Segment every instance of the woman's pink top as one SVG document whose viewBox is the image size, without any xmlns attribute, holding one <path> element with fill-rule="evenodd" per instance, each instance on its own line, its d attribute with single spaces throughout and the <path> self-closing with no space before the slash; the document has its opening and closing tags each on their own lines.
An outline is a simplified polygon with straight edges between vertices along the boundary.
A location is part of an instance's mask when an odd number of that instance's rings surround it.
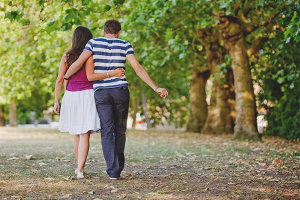
<svg viewBox="0 0 300 200">
<path fill-rule="evenodd" d="M 89 89 L 93 89 L 93 83 L 87 79 L 86 73 L 85 70 L 85 63 L 84 66 L 81 67 L 79 71 L 74 74 L 69 80 L 68 84 L 66 88 L 67 91 L 80 91 Z"/>
</svg>

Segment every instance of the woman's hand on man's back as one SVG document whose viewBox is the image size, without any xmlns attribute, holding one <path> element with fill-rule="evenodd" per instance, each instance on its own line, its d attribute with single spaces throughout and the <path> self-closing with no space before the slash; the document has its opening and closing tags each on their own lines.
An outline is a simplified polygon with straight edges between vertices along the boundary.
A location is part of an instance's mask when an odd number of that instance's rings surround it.
<svg viewBox="0 0 300 200">
<path fill-rule="evenodd" d="M 115 70 L 111 72 L 110 76 L 121 77 L 123 77 L 125 72 L 123 68 L 119 68 L 115 69 Z"/>
</svg>

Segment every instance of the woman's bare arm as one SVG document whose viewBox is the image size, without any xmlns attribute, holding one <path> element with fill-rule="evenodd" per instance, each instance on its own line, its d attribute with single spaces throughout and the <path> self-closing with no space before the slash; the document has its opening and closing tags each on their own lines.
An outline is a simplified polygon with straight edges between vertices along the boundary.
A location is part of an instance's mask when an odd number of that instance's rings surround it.
<svg viewBox="0 0 300 200">
<path fill-rule="evenodd" d="M 64 81 L 63 77 L 67 70 L 67 65 L 65 61 L 65 55 L 64 55 L 61 60 L 59 70 L 58 76 L 56 82 L 55 89 L 55 93 L 54 108 L 54 112 L 57 114 L 59 114 L 59 102 L 58 104 L 60 94 L 62 87 L 62 85 Z"/>
</svg>

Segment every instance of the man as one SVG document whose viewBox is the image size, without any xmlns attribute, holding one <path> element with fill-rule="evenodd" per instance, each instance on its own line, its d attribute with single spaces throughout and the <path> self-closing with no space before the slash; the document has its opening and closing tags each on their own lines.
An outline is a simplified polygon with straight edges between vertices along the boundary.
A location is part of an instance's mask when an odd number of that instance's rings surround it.
<svg viewBox="0 0 300 200">
<path fill-rule="evenodd" d="M 144 68 L 139 63 L 135 57 L 133 49 L 130 43 L 118 38 L 121 32 L 121 24 L 116 20 L 107 20 L 104 25 L 104 37 L 95 38 L 90 40 L 83 51 L 78 60 L 73 63 L 65 75 L 65 79 L 67 79 L 72 75 L 77 72 L 88 58 L 93 54 L 95 68 L 94 73 L 107 73 L 107 78 L 103 80 L 93 82 L 93 86 L 95 93 L 95 98 L 97 110 L 101 121 L 101 136 L 103 152 L 107 166 L 107 172 L 110 179 L 118 179 L 124 167 L 125 159 L 124 152 L 126 137 L 127 121 L 129 105 L 129 95 L 128 84 L 126 78 L 110 77 L 109 72 L 118 68 L 123 68 L 125 71 L 125 63 L 127 59 L 139 77 L 153 89 L 157 93 L 163 98 L 167 98 L 168 94 L 166 89 L 158 87 L 150 77 Z"/>
</svg>

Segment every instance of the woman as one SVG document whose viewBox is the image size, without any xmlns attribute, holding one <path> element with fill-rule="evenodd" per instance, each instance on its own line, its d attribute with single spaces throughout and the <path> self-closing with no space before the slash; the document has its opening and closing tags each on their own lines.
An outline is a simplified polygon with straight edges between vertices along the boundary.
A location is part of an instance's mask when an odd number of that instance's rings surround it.
<svg viewBox="0 0 300 200">
<path fill-rule="evenodd" d="M 64 82 L 64 76 L 69 66 L 78 59 L 86 44 L 93 36 L 89 29 L 85 27 L 80 26 L 75 29 L 72 38 L 72 47 L 62 58 L 60 64 L 59 73 L 56 81 L 54 111 L 56 114 L 60 114 L 59 129 L 62 132 L 69 132 L 70 134 L 75 136 L 74 143 L 74 153 L 76 157 L 77 164 L 77 168 L 75 171 L 78 179 L 84 178 L 83 172 L 89 149 L 89 143 L 90 133 L 94 133 L 100 129 L 100 121 L 96 109 L 94 97 L 93 84 L 87 78 L 86 73 L 86 69 L 94 68 L 93 57 L 91 56 L 81 69 L 68 80 L 66 87 L 65 85 L 66 90 L 63 97 L 61 109 L 59 109 L 59 98 L 63 82 Z M 117 69 L 109 72 L 109 76 L 124 77 L 124 69 Z M 99 73 L 100 74 L 93 74 L 93 80 L 102 80 L 108 75 Z"/>
</svg>

